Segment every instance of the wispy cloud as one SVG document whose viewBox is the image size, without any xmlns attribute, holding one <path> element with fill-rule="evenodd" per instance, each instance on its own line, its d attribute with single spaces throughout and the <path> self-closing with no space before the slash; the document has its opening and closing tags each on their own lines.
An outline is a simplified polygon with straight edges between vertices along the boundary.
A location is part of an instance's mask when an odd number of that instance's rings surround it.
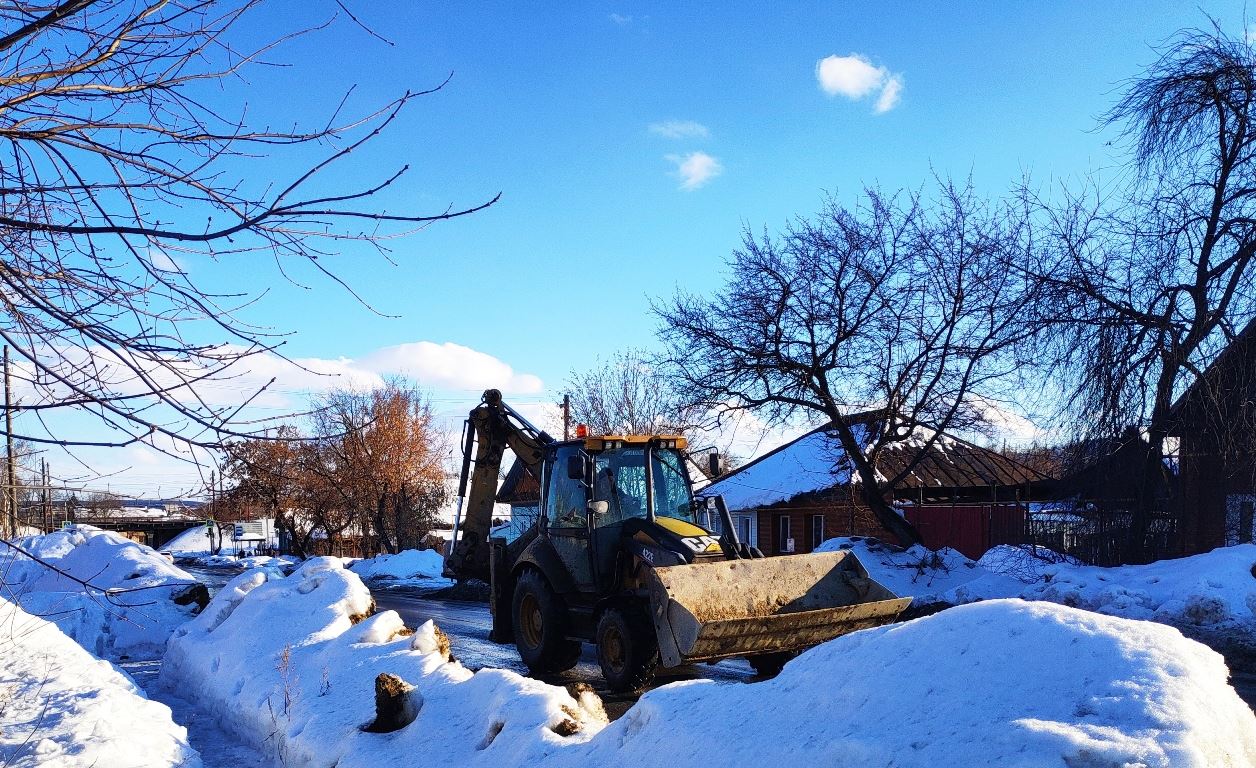
<svg viewBox="0 0 1256 768">
<path fill-rule="evenodd" d="M 876 102 L 875 109 L 876 113 L 883 113 L 895 107 L 898 103 L 900 99 L 903 82 L 901 76 L 897 75 L 892 75 L 886 82 L 882 89 L 881 93 Z"/>
<path fill-rule="evenodd" d="M 676 165 L 676 173 L 681 179 L 680 188 L 689 191 L 698 189 L 722 172 L 722 166 L 716 158 L 704 152 L 696 151 L 683 155 L 667 155 L 665 158 Z"/>
<path fill-rule="evenodd" d="M 649 133 L 671 139 L 704 139 L 710 137 L 710 132 L 706 125 L 691 120 L 668 120 L 652 123 L 648 126 Z"/>
<path fill-rule="evenodd" d="M 625 26 L 631 23 L 634 18 L 630 15 L 623 15 L 616 13 L 609 14 L 609 19 L 614 23 L 620 26 Z"/>
<path fill-rule="evenodd" d="M 831 55 L 818 61 L 815 70 L 818 83 L 822 90 L 830 96 L 843 96 L 852 100 L 860 100 L 874 93 L 878 94 L 874 108 L 876 113 L 883 113 L 893 108 L 899 103 L 904 83 L 902 75 L 890 72 L 885 66 L 874 66 L 867 57 L 856 53 L 845 56 Z"/>
</svg>

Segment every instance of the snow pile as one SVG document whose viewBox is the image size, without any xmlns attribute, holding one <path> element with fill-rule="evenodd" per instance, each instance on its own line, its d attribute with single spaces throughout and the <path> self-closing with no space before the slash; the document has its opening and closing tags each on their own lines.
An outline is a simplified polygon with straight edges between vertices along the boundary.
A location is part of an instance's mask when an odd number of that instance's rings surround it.
<svg viewBox="0 0 1256 768">
<path fill-rule="evenodd" d="M 1082 565 L 1075 560 L 1042 548 L 1004 546 L 993 548 L 976 563 L 948 547 L 935 552 L 919 546 L 906 549 L 865 537 L 843 537 L 825 541 L 816 551 L 849 550 L 856 555 L 872 577 L 899 596 L 914 596 L 916 606 L 938 602 L 957 604 L 1004 597 L 1046 601 L 1126 618 L 1149 620 L 1180 626 L 1222 628 L 1232 626 L 1252 627 L 1256 622 L 1256 544 L 1222 547 L 1206 554 L 1140 565 L 1109 568 Z"/>
<path fill-rule="evenodd" d="M 824 541 L 815 552 L 849 551 L 856 555 L 871 577 L 897 595 L 913 597 L 915 606 L 941 602 L 957 604 L 998 597 L 1016 596 L 1025 588 L 1025 584 L 1005 575 L 993 573 L 951 548 L 933 551 L 919 545 L 906 549 L 869 537 L 840 537 Z"/>
<path fill-rule="evenodd" d="M 25 613 L 11 603 L 0 599 L 0 620 L 5 642 L 0 643 L 0 685 L 4 690 L 3 726 L 0 730 L 0 764 L 11 766 L 105 766 L 119 768 L 178 765 L 187 768 L 199 768 L 202 760 L 187 742 L 185 729 L 173 722 L 169 708 L 147 699 L 130 678 L 107 663 L 95 658 L 48 621 Z"/>
<path fill-rule="evenodd" d="M 1251 625 L 1256 616 L 1256 544 L 1246 544 L 1219 548 L 1205 554 L 1142 565 L 1105 568 L 1064 563 L 1042 565 L 1035 581 L 1020 594 L 1027 599 L 1047 600 L 1107 614 L 1181 625 L 1216 627 L 1231 625 Z"/>
<path fill-rule="evenodd" d="M 504 670 L 486 669 L 473 673 L 449 659 L 447 641 L 430 621 L 410 635 L 392 610 L 368 617 L 373 603 L 362 581 L 330 557 L 310 560 L 286 579 L 258 570 L 237 576 L 198 617 L 176 632 L 162 668 L 162 685 L 190 691 L 226 726 L 286 764 L 344 768 L 396 766 L 637 765 L 710 765 L 712 744 L 735 765 L 1055 766 L 1239 766 L 1256 762 L 1256 718 L 1228 685 L 1223 658 L 1168 627 L 1095 614 L 1049 603 L 997 600 L 957 608 L 915 621 L 847 635 L 806 652 L 773 680 L 748 685 L 689 680 L 652 691 L 609 727 L 595 695 L 545 684 Z M 415 687 L 406 697 L 415 721 L 389 734 L 365 730 L 374 720 L 374 680 L 387 672 Z"/>
<path fill-rule="evenodd" d="M 200 704 L 244 740 L 275 755 L 282 764 L 310 766 L 459 765 L 474 763 L 497 766 L 536 764 L 565 744 L 580 744 L 605 725 L 605 715 L 596 696 L 580 695 L 505 670 L 487 669 L 474 673 L 448 658 L 447 639 L 429 622 L 411 635 L 393 610 L 371 615 L 374 604 L 362 580 L 334 558 L 314 558 L 285 578 L 260 570 L 243 573 L 222 588 L 202 614 L 175 633 L 163 663 L 160 684 L 174 690 L 195 691 Z M 393 734 L 363 731 L 375 718 L 375 679 L 381 673 L 390 673 L 418 688 L 409 698 L 418 720 Z"/>
<path fill-rule="evenodd" d="M 589 744 L 588 764 L 653 765 L 664 759 L 670 765 L 709 765 L 711 744 L 738 765 L 987 766 L 1136 766 L 1178 768 L 1252 765 L 1256 760 L 1256 717 L 1227 683 L 1227 670 L 1221 656 L 1166 626 L 1107 617 L 1050 604 L 999 600 L 957 608 L 907 623 L 855 633 L 814 648 L 793 661 L 774 680 L 743 686 L 694 681 L 653 690 Z"/>
<path fill-rule="evenodd" d="M 92 590 L 9 547 L 0 556 L 6 598 L 16 601 L 27 612 L 50 618 L 58 627 L 96 655 L 114 660 L 160 658 L 171 632 L 199 610 L 196 600 L 208 596 L 195 580 L 152 549 L 113 532 L 83 525 L 46 534 L 21 538 L 14 542 L 18 547 L 78 579 L 90 582 Z"/>
<path fill-rule="evenodd" d="M 354 561 L 346 566 L 365 580 L 400 580 L 440 578 L 444 567 L 444 558 L 440 553 L 433 550 L 404 550 L 396 555 L 384 554 L 373 558 Z"/>
</svg>

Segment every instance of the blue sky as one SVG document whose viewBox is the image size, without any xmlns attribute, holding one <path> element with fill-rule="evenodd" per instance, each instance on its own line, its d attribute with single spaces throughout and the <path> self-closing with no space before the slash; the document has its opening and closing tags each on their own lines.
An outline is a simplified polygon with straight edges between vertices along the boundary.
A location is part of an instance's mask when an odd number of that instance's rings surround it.
<svg viewBox="0 0 1256 768">
<path fill-rule="evenodd" d="M 378 203 L 393 211 L 469 206 L 502 192 L 497 206 L 393 243 L 394 266 L 354 245 L 328 263 L 382 314 L 376 314 L 339 288 L 302 271 L 312 290 L 286 283 L 265 263 L 182 263 L 190 274 L 212 286 L 271 286 L 271 293 L 248 314 L 256 322 L 293 332 L 287 352 L 347 378 L 330 382 L 281 371 L 281 396 L 268 406 L 274 414 L 298 402 L 306 390 L 398 371 L 415 374 L 445 412 L 465 412 L 485 385 L 498 384 L 528 405 L 558 399 L 568 373 L 626 346 L 653 346 L 656 322 L 648 310 L 650 297 L 715 290 L 744 227 L 778 229 L 792 216 L 814 213 L 827 193 L 851 202 L 864 184 L 917 187 L 932 175 L 971 176 L 979 189 L 997 195 L 1026 173 L 1043 184 L 1073 180 L 1119 159 L 1097 122 L 1128 79 L 1156 58 L 1152 49 L 1182 27 L 1208 23 L 1205 12 L 1233 32 L 1246 27 L 1241 3 L 725 3 L 714 11 L 673 3 L 486 4 L 360 3 L 351 7 L 389 46 L 342 18 L 326 31 L 296 40 L 270 57 L 291 66 L 259 70 L 215 96 L 225 103 L 244 98 L 255 120 L 320 124 L 351 87 L 350 108 L 363 109 L 454 75 L 443 91 L 416 101 L 398 123 L 329 183 L 344 186 L 379 178 L 406 162 L 413 170 Z M 110 480 L 113 487 L 152 494 L 195 482 L 195 474 L 136 448 L 85 455 L 104 471 L 133 467 Z M 246 34 L 258 38 L 329 14 L 326 9 L 277 1 L 263 6 Z"/>
</svg>

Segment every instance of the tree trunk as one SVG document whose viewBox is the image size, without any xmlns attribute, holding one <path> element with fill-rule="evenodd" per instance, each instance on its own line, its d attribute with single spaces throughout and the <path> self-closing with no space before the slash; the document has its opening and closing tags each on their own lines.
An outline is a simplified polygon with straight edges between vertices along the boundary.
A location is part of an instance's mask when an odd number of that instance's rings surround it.
<svg viewBox="0 0 1256 768">
<path fill-rule="evenodd" d="M 896 538 L 901 546 L 908 547 L 925 543 L 919 533 L 886 499 L 886 491 L 876 476 L 876 471 L 851 432 L 849 427 L 834 418 L 834 426 L 845 453 L 858 474 L 864 502 L 882 527 Z M 853 488 L 855 477 L 850 480 Z"/>
</svg>

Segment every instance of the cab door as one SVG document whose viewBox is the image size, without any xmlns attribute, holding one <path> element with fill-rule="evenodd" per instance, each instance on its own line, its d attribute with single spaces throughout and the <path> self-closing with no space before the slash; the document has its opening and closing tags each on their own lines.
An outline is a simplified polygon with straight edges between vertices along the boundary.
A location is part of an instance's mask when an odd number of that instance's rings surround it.
<svg viewBox="0 0 1256 768">
<path fill-rule="evenodd" d="M 583 591 L 593 591 L 594 583 L 590 547 L 590 537 L 588 517 L 588 490 L 580 480 L 567 477 L 568 458 L 580 450 L 579 446 L 563 446 L 558 448 L 554 460 L 547 462 L 548 474 L 543 503 L 546 517 L 547 533 L 552 545 L 577 587 Z"/>
</svg>

